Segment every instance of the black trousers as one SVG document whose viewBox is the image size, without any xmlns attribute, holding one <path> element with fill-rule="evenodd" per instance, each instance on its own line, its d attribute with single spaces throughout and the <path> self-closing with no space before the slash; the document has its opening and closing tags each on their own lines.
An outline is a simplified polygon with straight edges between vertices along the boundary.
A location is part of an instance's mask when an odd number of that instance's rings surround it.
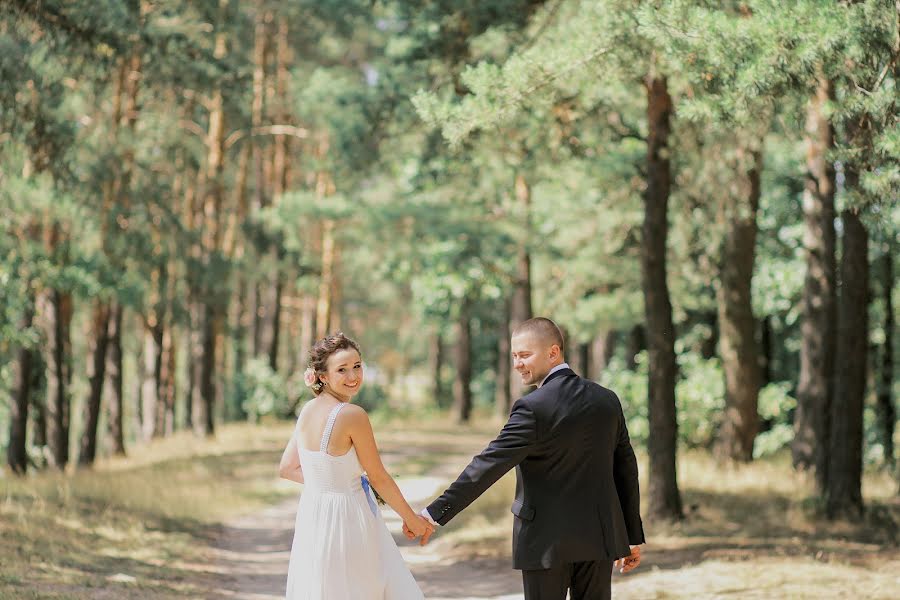
<svg viewBox="0 0 900 600">
<path fill-rule="evenodd" d="M 611 575 L 614 561 L 606 560 L 570 563 L 548 569 L 536 570 L 522 570 L 525 600 L 565 600 L 567 591 L 571 590 L 571 600 L 609 600 L 611 596 Z"/>
</svg>

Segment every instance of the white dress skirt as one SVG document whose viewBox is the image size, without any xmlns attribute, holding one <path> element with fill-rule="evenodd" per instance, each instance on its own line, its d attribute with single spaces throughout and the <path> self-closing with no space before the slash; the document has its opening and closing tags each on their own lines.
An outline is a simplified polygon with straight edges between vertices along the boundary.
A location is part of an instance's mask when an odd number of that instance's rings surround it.
<svg viewBox="0 0 900 600">
<path fill-rule="evenodd" d="M 297 442 L 305 486 L 299 502 L 288 572 L 286 599 L 291 600 L 418 600 L 424 597 L 403 559 L 398 548 L 369 492 L 363 488 L 361 478 L 363 471 L 354 447 L 342 456 L 329 455 L 326 450 L 335 419 L 344 404 L 339 404 L 330 414 L 323 434 L 319 452 L 306 449 Z"/>
</svg>

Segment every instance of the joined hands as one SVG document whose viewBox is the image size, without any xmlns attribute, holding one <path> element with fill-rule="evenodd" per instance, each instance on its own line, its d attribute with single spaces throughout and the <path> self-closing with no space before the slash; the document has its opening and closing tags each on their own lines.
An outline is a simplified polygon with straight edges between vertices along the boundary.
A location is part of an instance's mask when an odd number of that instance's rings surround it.
<svg viewBox="0 0 900 600">
<path fill-rule="evenodd" d="M 404 521 L 403 526 L 403 532 L 407 539 L 412 540 L 421 536 L 420 545 L 424 546 L 428 541 L 435 530 L 435 526 L 422 516 L 418 515 L 411 521 Z"/>
</svg>

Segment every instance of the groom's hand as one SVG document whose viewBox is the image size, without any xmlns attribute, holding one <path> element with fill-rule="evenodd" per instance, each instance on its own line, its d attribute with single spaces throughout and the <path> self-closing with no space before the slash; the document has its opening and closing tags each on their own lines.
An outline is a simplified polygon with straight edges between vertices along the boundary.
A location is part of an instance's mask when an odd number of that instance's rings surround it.
<svg viewBox="0 0 900 600">
<path fill-rule="evenodd" d="M 619 569 L 620 573 L 628 573 L 639 565 L 641 561 L 640 550 L 640 546 L 631 546 L 631 554 L 628 556 L 615 561 L 615 567 Z"/>
</svg>

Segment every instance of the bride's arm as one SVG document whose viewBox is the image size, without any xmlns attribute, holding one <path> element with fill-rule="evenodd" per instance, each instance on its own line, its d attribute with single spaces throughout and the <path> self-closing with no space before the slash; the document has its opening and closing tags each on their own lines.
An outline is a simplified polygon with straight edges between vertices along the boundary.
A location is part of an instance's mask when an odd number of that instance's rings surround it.
<svg viewBox="0 0 900 600">
<path fill-rule="evenodd" d="M 351 404 L 342 412 L 349 413 L 348 426 L 350 436 L 361 464 L 367 474 L 371 484 L 390 507 L 395 510 L 405 523 L 412 525 L 417 529 L 424 527 L 431 528 L 430 524 L 426 526 L 423 518 L 416 514 L 407 502 L 396 483 L 384 467 L 377 449 L 371 424 L 365 411 L 360 407 Z"/>
<path fill-rule="evenodd" d="M 303 473 L 296 444 L 295 437 L 292 435 L 282 455 L 279 467 L 279 477 L 299 483 L 304 483 Z"/>
</svg>

